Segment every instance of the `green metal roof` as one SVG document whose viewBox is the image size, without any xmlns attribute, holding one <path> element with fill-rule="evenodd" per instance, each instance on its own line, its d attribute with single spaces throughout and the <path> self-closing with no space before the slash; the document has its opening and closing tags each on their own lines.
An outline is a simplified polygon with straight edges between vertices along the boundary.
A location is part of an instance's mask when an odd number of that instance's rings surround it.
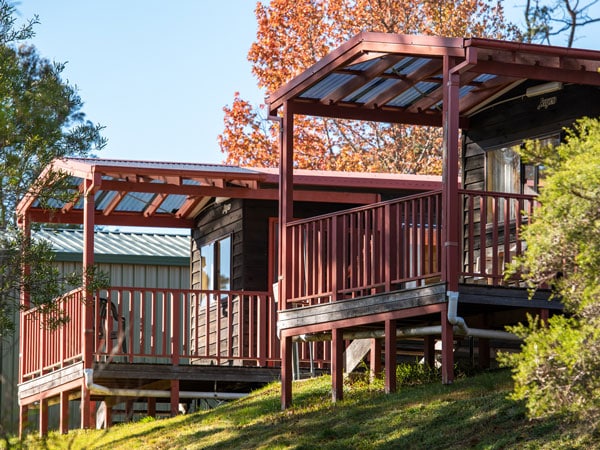
<svg viewBox="0 0 600 450">
<path fill-rule="evenodd" d="M 94 244 L 95 252 L 94 259 L 96 263 L 112 263 L 154 265 L 189 266 L 191 241 L 189 235 L 175 234 L 165 234 L 142 232 L 99 231 L 95 233 Z M 83 230 L 75 229 L 43 229 L 32 232 L 35 239 L 45 239 L 51 243 L 56 253 L 56 260 L 64 262 L 69 261 L 81 262 L 83 250 Z"/>
</svg>

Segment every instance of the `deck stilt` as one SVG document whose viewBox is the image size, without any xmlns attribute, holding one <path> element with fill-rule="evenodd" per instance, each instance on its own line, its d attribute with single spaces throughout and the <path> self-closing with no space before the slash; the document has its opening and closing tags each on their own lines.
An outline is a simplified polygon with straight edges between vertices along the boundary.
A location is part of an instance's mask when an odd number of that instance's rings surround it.
<svg viewBox="0 0 600 450">
<path fill-rule="evenodd" d="M 81 429 L 87 429 L 91 428 L 92 420 L 91 394 L 89 389 L 83 383 L 81 389 L 81 403 L 80 407 L 81 411 Z"/>
<path fill-rule="evenodd" d="M 386 320 L 385 323 L 385 393 L 391 393 L 396 392 L 396 346 L 397 342 L 396 331 L 396 320 Z"/>
<path fill-rule="evenodd" d="M 179 411 L 179 399 L 180 401 L 179 389 L 180 385 L 179 380 L 171 380 L 171 395 L 170 412 L 172 417 L 178 416 Z"/>
<path fill-rule="evenodd" d="M 67 434 L 69 429 L 69 391 L 62 391 L 60 394 L 60 407 L 59 430 L 61 434 Z"/>
<path fill-rule="evenodd" d="M 424 362 L 428 367 L 433 368 L 435 365 L 435 336 L 424 336 Z"/>
<path fill-rule="evenodd" d="M 332 350 L 331 368 L 332 382 L 332 400 L 335 402 L 343 399 L 343 362 L 344 342 L 342 334 L 343 329 L 337 328 L 332 329 L 332 340 L 331 344 Z"/>
<path fill-rule="evenodd" d="M 24 433 L 25 429 L 28 419 L 28 406 L 26 405 L 20 405 L 19 410 L 20 408 L 19 421 L 19 438 L 22 439 L 24 438 Z"/>
<path fill-rule="evenodd" d="M 447 303 L 441 313 L 442 333 L 442 384 L 451 384 L 454 379 L 454 372 L 453 368 L 454 364 L 454 339 L 453 326 L 448 322 L 447 315 Z"/>
<path fill-rule="evenodd" d="M 292 402 L 292 336 L 284 336 L 281 340 L 281 375 L 282 389 L 281 402 L 282 410 L 286 409 L 291 406 Z"/>
<path fill-rule="evenodd" d="M 48 399 L 41 399 L 39 407 L 39 433 L 41 437 L 45 436 L 48 431 Z"/>
</svg>

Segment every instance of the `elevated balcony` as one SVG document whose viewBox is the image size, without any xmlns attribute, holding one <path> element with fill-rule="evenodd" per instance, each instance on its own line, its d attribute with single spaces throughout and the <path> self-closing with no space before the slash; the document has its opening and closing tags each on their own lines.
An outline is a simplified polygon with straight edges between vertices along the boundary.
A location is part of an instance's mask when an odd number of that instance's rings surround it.
<svg viewBox="0 0 600 450">
<path fill-rule="evenodd" d="M 448 280 L 442 263 L 440 247 L 442 226 L 442 192 L 432 192 L 389 201 L 328 215 L 293 222 L 287 226 L 292 246 L 292 260 L 289 265 L 288 307 L 314 305 L 423 286 Z M 504 275 L 506 266 L 524 251 L 525 245 L 520 236 L 520 229 L 532 219 L 536 201 L 534 196 L 461 190 L 463 210 L 459 211 L 462 234 L 459 260 L 455 261 L 461 283 L 503 287 L 521 287 L 517 274 L 508 279 Z"/>
</svg>

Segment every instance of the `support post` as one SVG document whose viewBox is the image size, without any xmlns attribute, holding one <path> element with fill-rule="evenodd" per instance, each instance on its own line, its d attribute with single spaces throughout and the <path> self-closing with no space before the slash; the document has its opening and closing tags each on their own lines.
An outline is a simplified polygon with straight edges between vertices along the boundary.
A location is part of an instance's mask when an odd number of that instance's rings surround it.
<svg viewBox="0 0 600 450">
<path fill-rule="evenodd" d="M 371 344 L 369 360 L 370 366 L 370 381 L 372 382 L 381 375 L 381 339 L 371 339 Z"/>
<path fill-rule="evenodd" d="M 81 388 L 80 410 L 81 414 L 81 428 L 88 429 L 92 427 L 93 419 L 93 414 L 91 406 L 91 394 L 90 390 L 86 388 L 85 382 L 83 382 Z"/>
<path fill-rule="evenodd" d="M 344 342 L 342 334 L 342 329 L 338 328 L 333 328 L 332 333 L 331 350 L 332 356 L 331 360 L 332 392 L 332 399 L 334 402 L 343 400 L 343 362 Z"/>
<path fill-rule="evenodd" d="M 454 379 L 454 372 L 453 368 L 454 364 L 454 338 L 453 327 L 447 320 L 448 307 L 446 303 L 441 313 L 442 333 L 441 332 L 442 347 L 442 384 L 451 384 Z"/>
<path fill-rule="evenodd" d="M 148 398 L 147 401 L 147 413 L 149 417 L 156 417 L 156 398 Z"/>
<path fill-rule="evenodd" d="M 429 335 L 424 337 L 424 362 L 431 368 L 435 367 L 435 340 L 434 336 Z"/>
<path fill-rule="evenodd" d="M 105 423 L 104 425 L 106 430 L 112 426 L 113 417 L 113 409 L 112 411 L 113 406 L 112 402 L 106 401 L 106 399 L 104 403 L 105 405 Z"/>
<path fill-rule="evenodd" d="M 174 379 L 176 380 L 171 380 L 171 393 L 170 412 L 172 417 L 178 416 L 179 410 L 180 395 L 179 393 L 180 383 L 178 379 Z"/>
<path fill-rule="evenodd" d="M 21 311 L 19 313 L 19 367 L 18 382 L 22 384 L 25 367 L 24 360 L 24 349 L 26 348 L 28 336 L 25 335 L 24 330 L 23 313 L 30 308 L 30 293 L 24 289 L 21 289 L 20 296 Z M 25 245 L 29 244 L 31 237 L 31 226 L 30 217 L 26 214 L 21 219 L 21 231 L 23 234 Z M 23 277 L 29 276 L 31 270 L 29 264 L 25 263 L 22 269 Z M 28 358 L 31 358 L 31 355 L 27 355 Z"/>
<path fill-rule="evenodd" d="M 69 429 L 69 391 L 62 391 L 60 394 L 60 401 L 59 406 L 60 410 L 59 425 L 59 432 L 62 434 L 67 434 Z"/>
<path fill-rule="evenodd" d="M 46 436 L 48 432 L 48 399 L 42 398 L 39 405 L 39 433 L 40 437 Z"/>
<path fill-rule="evenodd" d="M 396 320 L 386 320 L 385 323 L 385 393 L 391 393 L 396 392 L 397 383 L 396 374 L 396 350 L 397 352 Z"/>
<path fill-rule="evenodd" d="M 95 217 L 95 191 L 100 187 L 95 184 L 95 175 L 93 178 L 85 180 L 85 184 L 83 214 L 84 240 L 83 245 L 83 288 L 85 297 L 82 305 L 83 311 L 83 323 L 81 339 L 82 339 L 83 363 L 84 369 L 91 369 L 93 365 L 94 333 L 94 323 L 93 310 L 94 302 L 87 270 L 93 266 L 94 262 L 94 239 Z M 81 391 L 81 428 L 90 428 L 94 421 L 92 415 L 92 409 L 90 397 L 90 392 L 87 388 L 85 383 L 82 383 Z"/>
<path fill-rule="evenodd" d="M 293 218 L 293 124 L 294 116 L 287 102 L 283 111 L 284 116 L 280 124 L 280 160 L 279 183 L 279 239 L 280 243 L 279 254 L 279 310 L 286 310 L 291 293 L 291 237 L 288 228 L 288 224 Z M 281 374 L 282 384 L 281 401 L 282 409 L 288 408 L 292 402 L 292 336 L 284 336 L 281 340 Z"/>
<path fill-rule="evenodd" d="M 550 314 L 549 313 L 549 309 L 547 308 L 541 308 L 539 312 L 541 325 L 543 326 L 547 326 Z"/>
<path fill-rule="evenodd" d="M 23 439 L 25 436 L 24 437 L 25 428 L 27 427 L 28 421 L 28 405 L 20 405 L 19 408 L 19 439 Z"/>
<path fill-rule="evenodd" d="M 485 338 L 478 338 L 478 355 L 479 367 L 487 370 L 490 366 L 490 343 L 489 339 Z"/>
<path fill-rule="evenodd" d="M 459 100 L 460 74 L 452 72 L 456 58 L 445 55 L 443 61 L 443 157 L 442 190 L 443 222 L 442 226 L 443 236 L 443 255 L 442 272 L 443 278 L 447 283 L 447 289 L 451 291 L 458 291 L 458 282 L 460 262 L 459 246 L 460 232 L 460 205 L 458 189 L 459 177 Z"/>
<path fill-rule="evenodd" d="M 284 336 L 281 340 L 281 350 L 282 366 L 281 370 L 282 386 L 281 405 L 283 410 L 291 406 L 292 402 L 292 346 L 293 344 L 291 336 Z"/>
</svg>

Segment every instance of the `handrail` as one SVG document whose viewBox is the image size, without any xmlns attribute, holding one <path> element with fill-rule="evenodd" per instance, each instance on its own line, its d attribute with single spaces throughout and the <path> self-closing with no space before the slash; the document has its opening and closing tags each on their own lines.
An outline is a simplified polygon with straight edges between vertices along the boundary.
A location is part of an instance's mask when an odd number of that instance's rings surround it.
<svg viewBox="0 0 600 450">
<path fill-rule="evenodd" d="M 533 195 L 467 190 L 458 190 L 462 197 L 465 212 L 463 218 L 463 263 L 461 267 L 460 275 L 464 282 L 481 283 L 494 286 L 520 286 L 519 274 L 515 274 L 509 279 L 505 279 L 505 269 L 515 258 L 523 254 L 525 247 L 525 243 L 521 238 L 522 227 L 530 223 L 533 218 L 534 211 L 538 204 L 537 196 Z"/>
<path fill-rule="evenodd" d="M 24 348 L 20 349 L 22 356 L 20 375 L 20 382 L 66 366 L 82 359 L 83 353 L 81 338 L 81 330 L 83 325 L 82 314 L 82 307 L 85 296 L 84 288 L 77 288 L 67 293 L 55 300 L 59 307 L 55 311 L 45 314 L 40 313 L 39 307 L 34 307 L 26 311 L 21 311 L 23 328 L 20 332 L 23 334 L 23 344 Z M 54 327 L 48 326 L 46 322 L 54 322 L 59 316 L 69 318 L 65 324 Z"/>
<path fill-rule="evenodd" d="M 441 254 L 437 246 L 441 239 L 441 191 L 436 191 L 387 201 L 306 219 L 296 220 L 288 224 L 291 238 L 292 257 L 291 266 L 291 278 L 288 282 L 288 304 L 315 304 L 371 294 L 406 287 L 411 284 L 420 285 L 432 280 L 439 280 L 441 273 Z"/>
<path fill-rule="evenodd" d="M 94 343 L 93 357 L 95 362 L 148 363 L 177 365 L 190 364 L 219 364 L 267 367 L 280 365 L 279 343 L 274 331 L 276 327 L 276 307 L 271 293 L 256 291 L 237 291 L 115 287 L 98 291 L 94 297 Z M 44 317 L 35 309 L 22 312 L 27 338 L 23 353 L 22 382 L 64 367 L 82 359 L 82 310 L 84 291 L 80 288 L 60 298 L 70 321 L 54 330 L 41 327 Z M 300 362 L 305 365 L 311 361 L 321 368 L 328 363 L 329 352 L 322 343 L 303 343 L 299 345 Z"/>
</svg>

